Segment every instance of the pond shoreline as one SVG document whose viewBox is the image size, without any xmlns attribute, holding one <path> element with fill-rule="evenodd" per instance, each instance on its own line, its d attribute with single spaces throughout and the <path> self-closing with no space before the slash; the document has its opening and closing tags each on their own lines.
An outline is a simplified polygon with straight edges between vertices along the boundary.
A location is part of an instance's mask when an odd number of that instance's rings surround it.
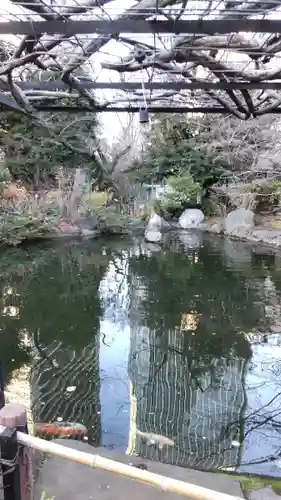
<svg viewBox="0 0 281 500">
<path fill-rule="evenodd" d="M 249 244 L 255 248 L 260 247 L 266 250 L 276 251 L 276 252 L 281 250 L 281 230 L 274 229 L 265 227 L 261 225 L 255 227 L 250 231 L 246 234 L 239 236 L 226 234 L 223 229 L 223 220 L 220 218 L 206 218 L 204 222 L 199 229 L 205 232 L 215 234 L 226 237 L 232 240 L 244 242 Z"/>
<path fill-rule="evenodd" d="M 239 235 L 230 235 L 225 233 L 223 229 L 223 218 L 211 217 L 206 219 L 199 227 L 192 229 L 182 229 L 177 222 L 172 221 L 168 221 L 163 231 L 163 234 L 175 231 L 183 232 L 194 231 L 209 233 L 228 238 L 234 241 L 240 241 L 250 245 L 256 249 L 267 251 L 276 252 L 281 251 L 281 230 L 277 229 L 267 228 L 262 225 L 256 226 L 249 232 Z M 60 231 L 48 233 L 34 237 L 27 238 L 18 245 L 1 245 L 5 248 L 18 247 L 28 244 L 35 244 L 44 241 L 69 241 L 73 240 L 77 241 L 96 240 L 102 237 L 110 237 L 112 236 L 122 238 L 126 237 L 143 236 L 144 238 L 146 223 L 142 220 L 135 220 L 133 225 L 128 232 L 112 234 L 104 234 L 96 228 L 92 230 L 81 228 L 66 232 Z"/>
</svg>

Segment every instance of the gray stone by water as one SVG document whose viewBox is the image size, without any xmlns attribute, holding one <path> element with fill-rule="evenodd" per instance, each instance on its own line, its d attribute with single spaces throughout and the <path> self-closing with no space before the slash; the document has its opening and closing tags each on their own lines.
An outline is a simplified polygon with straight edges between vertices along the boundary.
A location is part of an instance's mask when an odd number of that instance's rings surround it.
<svg viewBox="0 0 281 500">
<path fill-rule="evenodd" d="M 160 243 L 162 239 L 162 234 L 160 231 L 156 230 L 146 230 L 145 233 L 145 239 L 147 242 L 154 243 Z"/>
<path fill-rule="evenodd" d="M 163 227 L 164 223 L 163 219 L 157 214 L 153 214 L 148 221 L 146 228 L 147 231 L 161 231 L 162 227 Z"/>
<path fill-rule="evenodd" d="M 204 219 L 204 215 L 202 211 L 198 209 L 186 209 L 181 215 L 179 218 L 179 224 L 181 228 L 185 229 L 194 228 L 198 228 L 203 223 Z"/>
<path fill-rule="evenodd" d="M 46 491 L 47 497 L 55 497 L 55 500 L 124 500 L 133 498 L 135 500 L 178 500 L 183 497 L 175 493 L 168 493 L 154 487 L 111 473 L 89 467 L 64 459 L 52 456 L 44 464 L 39 474 L 35 489 L 35 500 L 40 500 L 42 489 Z M 96 453 L 104 457 L 124 463 L 132 465 L 145 464 L 148 471 L 218 491 L 238 497 L 243 498 L 239 483 L 229 477 L 206 473 L 160 463 L 136 457 L 132 457 L 119 454 L 104 448 L 94 448 L 87 444 L 79 441 L 59 439 L 53 442 L 89 453 Z"/>
<path fill-rule="evenodd" d="M 229 235 L 242 236 L 240 237 L 246 236 L 253 229 L 254 225 L 254 214 L 251 210 L 247 210 L 243 208 L 240 208 L 229 213 L 225 219 L 225 233 Z"/>
<path fill-rule="evenodd" d="M 153 243 L 157 243 L 161 242 L 162 238 L 162 232 L 161 232 L 165 224 L 165 222 L 159 215 L 155 214 L 153 214 L 150 218 L 147 224 L 145 232 L 145 240 L 148 242 Z"/>
</svg>

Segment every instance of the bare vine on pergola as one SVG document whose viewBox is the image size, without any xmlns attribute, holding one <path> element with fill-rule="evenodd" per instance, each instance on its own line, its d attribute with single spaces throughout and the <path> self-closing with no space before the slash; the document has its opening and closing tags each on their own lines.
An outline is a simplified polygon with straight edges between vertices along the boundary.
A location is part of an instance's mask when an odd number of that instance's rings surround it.
<svg viewBox="0 0 281 500">
<path fill-rule="evenodd" d="M 203 35 L 173 35 L 173 41 L 170 47 L 166 48 L 164 43 L 155 43 L 162 38 L 157 33 L 151 43 L 146 43 L 137 36 L 123 36 L 119 33 L 107 34 L 103 33 L 88 37 L 81 43 L 78 38 L 63 34 L 50 36 L 40 35 L 25 35 L 14 51 L 8 50 L 1 53 L 0 71 L 0 84 L 5 90 L 0 93 L 0 103 L 29 115 L 39 121 L 38 104 L 68 100 L 86 103 L 89 110 L 104 109 L 111 103 L 134 103 L 142 105 L 144 94 L 140 92 L 116 96 L 109 100 L 99 102 L 95 94 L 83 86 L 83 81 L 79 76 L 79 68 L 83 66 L 86 60 L 96 55 L 111 41 L 130 47 L 127 56 L 116 62 L 101 62 L 102 68 L 118 72 L 123 75 L 135 73 L 140 74 L 145 83 L 150 82 L 155 78 L 180 82 L 195 82 L 202 88 L 192 93 L 187 91 L 171 92 L 150 93 L 145 95 L 145 103 L 149 105 L 153 102 L 165 104 L 171 108 L 171 103 L 175 102 L 185 104 L 206 102 L 218 104 L 228 112 L 243 120 L 273 111 L 281 105 L 281 94 L 275 90 L 267 90 L 251 89 L 251 83 L 273 82 L 281 80 L 281 35 L 238 33 Z M 199 19 L 242 20 L 260 17 L 260 24 L 269 14 L 278 13 L 281 0 L 242 1 L 238 0 L 220 2 L 218 7 L 218 1 L 158 0 L 140 0 L 119 15 L 118 19 L 137 21 L 142 21 L 159 16 L 176 22 L 180 19 L 187 19 L 194 11 Z M 26 18 L 32 21 L 34 13 L 41 21 L 69 20 L 87 14 L 93 19 L 110 16 L 110 7 L 112 0 L 81 0 L 63 8 L 53 1 L 49 4 L 40 0 L 10 0 L 11 4 L 25 8 Z M 25 80 L 27 68 L 33 74 L 44 71 L 53 76 L 53 81 L 62 81 L 69 90 L 23 90 L 19 83 L 19 74 Z M 228 83 L 227 89 L 215 90 L 205 87 L 208 82 Z M 249 84 L 249 89 L 229 89 L 230 82 L 241 82 Z M 64 57 L 64 46 L 70 43 L 76 47 L 69 58 Z M 41 119 L 41 125 L 45 126 Z"/>
</svg>

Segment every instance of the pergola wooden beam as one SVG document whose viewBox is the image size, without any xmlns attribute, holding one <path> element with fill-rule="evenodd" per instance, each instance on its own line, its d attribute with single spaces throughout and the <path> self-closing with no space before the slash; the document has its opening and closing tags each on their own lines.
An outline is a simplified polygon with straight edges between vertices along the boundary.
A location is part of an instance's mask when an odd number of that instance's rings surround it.
<svg viewBox="0 0 281 500">
<path fill-rule="evenodd" d="M 38 36 L 45 33 L 52 35 L 59 34 L 70 36 L 77 34 L 105 34 L 119 37 L 115 34 L 122 33 L 134 33 L 142 34 L 153 33 L 208 34 L 225 34 L 239 32 L 270 33 L 281 33 L 281 20 L 257 19 L 245 19 L 187 20 L 180 20 L 176 21 L 168 20 L 150 20 L 118 19 L 117 20 L 107 21 L 98 20 L 90 21 L 85 20 L 69 21 L 51 20 L 53 21 L 12 21 L 0 23 L 0 35 L 25 35 Z"/>
<path fill-rule="evenodd" d="M 141 107 L 137 106 L 113 106 L 90 108 L 86 106 L 43 106 L 34 105 L 34 108 L 39 111 L 52 112 L 61 112 L 78 113 L 82 112 L 97 113 L 102 112 L 134 113 L 138 113 Z M 148 106 L 147 109 L 149 113 L 174 114 L 198 113 L 221 114 L 230 115 L 229 111 L 225 107 L 211 106 L 174 106 Z M 263 114 L 281 114 L 281 107 L 273 110 L 267 111 Z M 9 108 L 4 108 L 0 111 L 9 111 Z"/>
<path fill-rule="evenodd" d="M 242 90 L 255 89 L 264 90 L 268 89 L 273 90 L 281 90 L 281 81 L 255 82 L 241 82 L 237 81 L 225 82 L 188 82 L 184 81 L 178 82 L 136 82 L 104 82 L 92 81 L 81 78 L 81 84 L 84 89 L 101 89 L 105 90 L 109 89 L 129 91 L 142 90 L 143 86 L 147 90 L 172 90 L 176 91 L 187 90 L 198 90 L 202 89 L 209 90 Z M 62 80 L 41 82 L 37 80 L 32 80 L 27 82 L 15 81 L 18 86 L 24 90 L 40 90 L 44 91 L 69 90 L 69 86 L 60 81 Z M 0 82 L 0 89 L 7 91 L 7 87 Z"/>
</svg>

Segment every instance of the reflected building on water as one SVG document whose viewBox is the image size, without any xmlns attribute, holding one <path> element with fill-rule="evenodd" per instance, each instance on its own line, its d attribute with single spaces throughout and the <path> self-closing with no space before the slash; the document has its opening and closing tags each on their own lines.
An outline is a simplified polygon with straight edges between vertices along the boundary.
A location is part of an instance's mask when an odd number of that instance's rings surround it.
<svg viewBox="0 0 281 500">
<path fill-rule="evenodd" d="M 219 363 L 213 362 L 214 376 L 211 372 L 206 372 L 199 382 L 193 374 L 193 369 L 183 357 L 184 344 L 186 332 L 181 331 L 169 332 L 168 347 L 165 353 L 158 348 L 155 333 L 143 328 L 138 329 L 134 328 L 131 335 L 131 350 L 129 364 L 129 374 L 131 381 L 131 432 L 128 453 L 135 453 L 143 457 L 183 466 L 207 470 L 217 469 L 223 467 L 236 467 L 240 462 L 243 414 L 246 402 L 244 387 L 245 360 L 234 359 L 229 362 L 223 360 Z"/>
<path fill-rule="evenodd" d="M 141 282 L 131 288 L 138 291 L 138 296 L 132 296 L 131 333 L 131 342 L 128 366 L 128 371 L 131 383 L 131 420 L 129 442 L 127 454 L 135 454 L 150 459 L 182 466 L 206 470 L 214 470 L 220 468 L 236 468 L 239 464 L 242 451 L 243 431 L 243 417 L 246 405 L 245 386 L 245 375 L 248 360 L 233 356 L 228 359 L 210 359 L 205 363 L 193 356 L 190 341 L 195 338 L 197 330 L 200 326 L 200 317 L 193 309 L 182 315 L 180 325 L 173 330 L 161 334 L 155 330 L 149 329 L 138 315 L 141 302 L 145 297 L 145 286 L 142 297 L 140 291 L 142 289 Z M 196 251 L 192 257 L 197 260 Z M 141 279 L 135 275 L 136 281 Z"/>
</svg>

